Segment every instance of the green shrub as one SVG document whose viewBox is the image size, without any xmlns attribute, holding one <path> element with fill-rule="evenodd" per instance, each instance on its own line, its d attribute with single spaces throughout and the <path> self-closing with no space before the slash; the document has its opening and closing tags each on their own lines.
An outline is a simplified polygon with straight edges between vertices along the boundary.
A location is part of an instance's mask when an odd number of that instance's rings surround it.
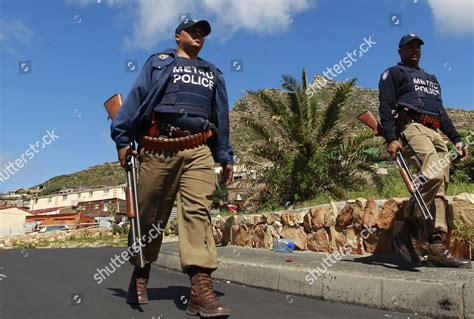
<svg viewBox="0 0 474 319">
<path fill-rule="evenodd" d="M 118 234 L 122 235 L 123 233 L 123 228 L 121 226 L 117 225 L 113 225 L 112 230 L 113 235 Z"/>
</svg>

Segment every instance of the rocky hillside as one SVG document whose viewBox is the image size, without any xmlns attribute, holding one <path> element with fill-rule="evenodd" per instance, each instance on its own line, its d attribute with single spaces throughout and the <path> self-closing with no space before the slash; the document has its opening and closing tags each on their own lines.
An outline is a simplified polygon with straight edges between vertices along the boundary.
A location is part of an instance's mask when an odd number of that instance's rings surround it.
<svg viewBox="0 0 474 319">
<path fill-rule="evenodd" d="M 76 188 L 80 186 L 96 187 L 109 186 L 126 183 L 126 178 L 125 173 L 120 167 L 117 162 L 94 166 L 72 174 L 57 176 L 41 184 L 44 188 L 43 195 L 57 192 L 62 188 Z M 231 123 L 231 139 L 237 155 L 242 157 L 246 155 L 250 149 L 250 144 L 258 140 L 258 136 L 246 127 L 242 121 L 242 113 L 251 112 L 258 115 L 258 106 L 251 103 L 249 96 L 244 96 L 235 103 L 230 113 Z M 352 94 L 343 112 L 343 124 L 362 128 L 362 124 L 356 120 L 357 115 L 366 110 L 370 110 L 378 115 L 378 90 L 357 87 Z M 452 119 L 459 129 L 474 129 L 474 111 L 448 107 L 448 112 Z M 328 100 L 335 87 L 336 82 L 325 79 L 323 80 L 321 76 L 317 76 L 313 79 L 313 83 L 321 83 L 328 82 L 324 88 L 315 90 L 322 106 Z M 275 94 L 279 94 L 278 89 L 271 89 Z"/>
<path fill-rule="evenodd" d="M 126 174 L 117 161 L 112 163 L 106 163 L 90 167 L 81 171 L 66 175 L 62 175 L 54 177 L 39 185 L 43 186 L 43 191 L 40 195 L 47 195 L 59 192 L 62 188 L 74 188 L 85 187 L 98 188 L 106 186 L 112 186 L 126 183 Z"/>
</svg>

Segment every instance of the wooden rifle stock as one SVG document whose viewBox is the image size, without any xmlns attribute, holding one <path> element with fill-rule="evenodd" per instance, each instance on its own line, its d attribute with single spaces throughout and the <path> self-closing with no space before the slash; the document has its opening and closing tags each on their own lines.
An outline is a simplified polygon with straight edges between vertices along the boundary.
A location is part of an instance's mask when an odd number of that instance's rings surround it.
<svg viewBox="0 0 474 319">
<path fill-rule="evenodd" d="M 127 216 L 129 219 L 131 224 L 132 244 L 133 251 L 138 254 L 138 267 L 143 268 L 145 265 L 141 240 L 141 234 L 139 212 L 138 208 L 137 183 L 137 166 L 135 157 L 131 155 L 127 155 L 125 169 L 127 176 L 127 186 L 125 190 L 126 198 Z M 114 119 L 123 104 L 122 95 L 118 93 L 112 96 L 104 102 L 104 105 L 108 114 L 108 118 Z M 130 146 L 133 147 L 133 141 Z"/>
<path fill-rule="evenodd" d="M 123 103 L 122 96 L 120 93 L 118 93 L 112 96 L 104 102 L 104 105 L 108 114 L 108 118 L 112 119 L 113 120 L 118 112 Z"/>
<path fill-rule="evenodd" d="M 364 112 L 358 116 L 358 119 L 365 124 L 370 128 L 371 128 L 374 133 L 375 136 L 381 136 L 381 127 L 373 113 L 371 111 L 367 111 L 365 112 Z"/>
</svg>

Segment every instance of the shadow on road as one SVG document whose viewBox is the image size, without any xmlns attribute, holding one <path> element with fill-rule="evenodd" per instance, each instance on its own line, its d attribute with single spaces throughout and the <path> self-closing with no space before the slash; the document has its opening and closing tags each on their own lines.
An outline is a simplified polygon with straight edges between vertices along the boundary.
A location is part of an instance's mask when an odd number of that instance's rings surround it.
<svg viewBox="0 0 474 319">
<path fill-rule="evenodd" d="M 373 254 L 373 255 L 355 258 L 352 260 L 345 260 L 345 262 L 349 262 L 360 263 L 371 265 L 376 265 L 392 269 L 396 269 L 405 271 L 418 272 L 421 270 L 414 268 L 408 263 L 398 256 L 382 254 Z"/>
<path fill-rule="evenodd" d="M 147 288 L 149 302 L 156 300 L 171 300 L 175 303 L 176 308 L 182 311 L 185 311 L 189 299 L 190 289 L 189 287 L 181 286 L 169 286 L 165 288 Z M 112 295 L 122 299 L 125 304 L 127 290 L 120 288 L 106 288 L 114 293 Z M 143 308 L 139 305 L 128 305 L 133 309 L 143 312 Z M 217 297 L 225 296 L 225 294 L 219 291 L 215 290 Z"/>
</svg>

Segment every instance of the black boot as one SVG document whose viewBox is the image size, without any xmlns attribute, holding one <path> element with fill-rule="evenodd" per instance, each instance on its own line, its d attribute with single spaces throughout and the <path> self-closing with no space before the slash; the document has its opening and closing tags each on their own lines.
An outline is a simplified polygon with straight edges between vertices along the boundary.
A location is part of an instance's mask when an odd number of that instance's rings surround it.
<svg viewBox="0 0 474 319">
<path fill-rule="evenodd" d="M 151 263 L 146 263 L 143 269 L 135 266 L 130 282 L 127 294 L 127 300 L 126 298 L 127 303 L 132 304 L 147 304 L 148 302 L 147 289 L 147 285 L 151 268 Z"/>
<path fill-rule="evenodd" d="M 429 249 L 428 253 L 426 257 L 425 265 L 429 267 L 439 267 L 462 268 L 471 268 L 471 262 L 468 260 L 457 258 L 451 255 L 451 254 L 444 244 L 446 238 L 443 233 L 439 233 L 431 236 L 429 242 Z"/>
<path fill-rule="evenodd" d="M 401 268 L 415 268 L 421 266 L 422 259 L 419 253 L 415 248 L 413 243 L 416 242 L 416 230 L 412 223 L 405 221 L 402 227 L 399 232 L 394 238 L 393 245 L 394 243 L 394 250 L 403 257 L 405 263 Z"/>
</svg>

